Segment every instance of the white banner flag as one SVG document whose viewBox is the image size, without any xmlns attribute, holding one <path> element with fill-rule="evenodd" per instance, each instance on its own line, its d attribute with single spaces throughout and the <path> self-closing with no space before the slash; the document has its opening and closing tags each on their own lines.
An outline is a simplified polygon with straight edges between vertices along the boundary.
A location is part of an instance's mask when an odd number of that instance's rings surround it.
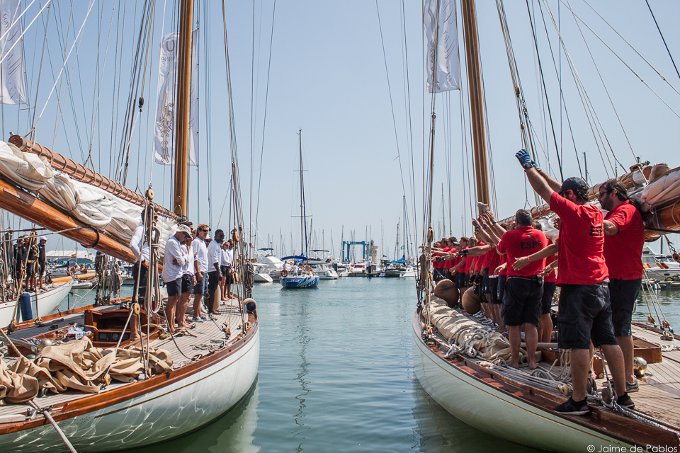
<svg viewBox="0 0 680 453">
<path fill-rule="evenodd" d="M 426 83 L 428 92 L 433 93 L 460 89 L 460 62 L 458 45 L 457 18 L 455 0 L 425 0 L 424 7 L 424 28 L 428 44 L 427 53 L 427 78 Z M 433 67 L 436 54 L 436 73 L 433 78 Z M 439 4 L 439 11 L 436 10 Z"/>
<path fill-rule="evenodd" d="M 174 163 L 176 112 L 176 93 L 178 46 L 178 33 L 173 33 L 166 36 L 162 41 L 159 61 L 158 98 L 156 117 L 154 143 L 154 156 L 157 163 L 166 165 Z M 196 43 L 197 33 L 194 31 L 193 42 L 193 59 L 190 114 L 189 155 L 189 165 L 197 165 L 198 129 L 198 110 L 197 105 L 198 93 Z"/>
<path fill-rule="evenodd" d="M 24 72 L 23 39 L 21 35 L 23 31 L 21 21 L 17 19 L 21 13 L 20 6 L 20 0 L 0 0 L 0 58 L 2 62 L 0 66 L 0 104 L 26 104 L 27 100 L 24 82 Z"/>
</svg>

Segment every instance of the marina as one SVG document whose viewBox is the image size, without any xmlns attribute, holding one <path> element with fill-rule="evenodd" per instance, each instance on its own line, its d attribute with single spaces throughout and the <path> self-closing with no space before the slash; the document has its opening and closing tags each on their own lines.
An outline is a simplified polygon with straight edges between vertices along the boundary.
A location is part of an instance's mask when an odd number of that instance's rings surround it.
<svg viewBox="0 0 680 453">
<path fill-rule="evenodd" d="M 0 452 L 69 451 L 399 452 L 538 451 L 606 453 L 628 451 L 676 452 L 680 444 L 680 288 L 680 163 L 675 152 L 680 111 L 679 30 L 672 21 L 680 12 L 675 2 L 529 0 L 525 2 L 462 0 L 313 2 L 170 0 L 125 1 L 0 0 Z"/>
</svg>

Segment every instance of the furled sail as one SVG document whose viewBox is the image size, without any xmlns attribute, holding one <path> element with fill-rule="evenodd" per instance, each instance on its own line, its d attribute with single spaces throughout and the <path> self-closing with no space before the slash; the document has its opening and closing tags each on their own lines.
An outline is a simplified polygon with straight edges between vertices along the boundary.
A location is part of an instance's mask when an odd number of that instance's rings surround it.
<svg viewBox="0 0 680 453">
<path fill-rule="evenodd" d="M 5 183 L 0 184 L 0 200 L 5 200 L 4 208 L 20 216 L 49 229 L 61 232 L 66 236 L 83 244 L 126 261 L 134 261 L 134 256 L 127 246 L 137 226 L 141 221 L 142 207 L 97 187 L 75 179 L 63 171 L 54 169 L 46 157 L 22 151 L 12 143 L 0 142 L 0 173 L 4 179 L 29 193 L 11 192 L 12 186 Z M 166 240 L 175 232 L 176 219 L 166 211 L 164 215 L 159 215 L 157 225 L 160 232 L 161 251 Z M 20 203 L 10 203 L 14 199 L 18 199 Z"/>
</svg>

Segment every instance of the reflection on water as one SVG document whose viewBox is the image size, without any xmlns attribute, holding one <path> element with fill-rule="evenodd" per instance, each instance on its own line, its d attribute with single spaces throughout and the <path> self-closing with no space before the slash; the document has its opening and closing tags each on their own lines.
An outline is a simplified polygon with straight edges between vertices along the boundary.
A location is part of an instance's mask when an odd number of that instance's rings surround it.
<svg viewBox="0 0 680 453">
<path fill-rule="evenodd" d="M 297 374 L 296 378 L 300 386 L 300 392 L 295 397 L 298 401 L 298 410 L 294 417 L 295 425 L 297 425 L 295 436 L 299 441 L 296 451 L 303 452 L 303 445 L 305 437 L 305 433 L 308 429 L 305 425 L 304 421 L 305 417 L 305 402 L 307 394 L 311 391 L 309 387 L 310 382 L 307 377 L 309 364 L 306 356 L 307 344 L 309 343 L 308 330 L 306 323 L 307 319 L 307 302 L 306 298 L 298 301 L 291 301 L 294 303 L 300 303 L 298 315 L 299 322 L 296 329 L 298 333 L 297 338 L 300 347 L 299 358 L 300 362 L 297 369 Z"/>
<path fill-rule="evenodd" d="M 257 410 L 259 399 L 259 390 L 256 382 L 248 394 L 231 410 L 211 423 L 198 430 L 178 438 L 144 448 L 138 448 L 133 451 L 148 453 L 185 453 L 193 453 L 199 451 L 206 451 L 224 453 L 256 453 L 261 450 L 254 442 L 254 431 L 257 424 Z"/>
</svg>

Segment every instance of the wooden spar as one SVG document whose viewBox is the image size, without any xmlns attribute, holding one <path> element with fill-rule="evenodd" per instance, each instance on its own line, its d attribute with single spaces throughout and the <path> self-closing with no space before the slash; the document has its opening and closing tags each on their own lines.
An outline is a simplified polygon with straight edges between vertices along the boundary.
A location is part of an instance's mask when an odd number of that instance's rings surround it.
<svg viewBox="0 0 680 453">
<path fill-rule="evenodd" d="M 180 217 L 186 217 L 188 200 L 188 169 L 190 104 L 192 35 L 193 13 L 193 0 L 181 0 L 179 13 L 180 23 L 177 78 L 176 115 L 176 139 L 174 193 L 173 211 Z"/>
<path fill-rule="evenodd" d="M 490 205 L 487 156 L 486 151 L 486 145 L 485 122 L 483 89 L 481 84 L 479 46 L 477 26 L 475 0 L 462 0 L 462 15 L 464 30 L 466 56 L 467 60 L 470 103 L 470 109 L 474 157 L 477 201 Z"/>
<path fill-rule="evenodd" d="M 142 195 L 127 188 L 121 184 L 102 175 L 89 168 L 77 163 L 72 160 L 37 143 L 32 142 L 19 135 L 12 135 L 8 141 L 24 152 L 29 152 L 45 158 L 49 161 L 50 166 L 55 169 L 61 171 L 76 180 L 99 188 L 121 199 L 132 203 L 141 207 L 145 206 L 145 197 Z M 176 216 L 172 212 L 161 206 L 155 204 L 155 211 L 159 214 L 166 217 L 174 218 Z"/>
<path fill-rule="evenodd" d="M 60 211 L 30 194 L 12 186 L 4 180 L 0 180 L 0 201 L 2 208 L 34 223 L 56 232 L 77 242 L 88 248 L 93 248 L 114 257 L 131 263 L 136 261 L 135 256 L 130 248 L 121 244 L 93 228 L 82 224 L 72 217 Z"/>
</svg>

